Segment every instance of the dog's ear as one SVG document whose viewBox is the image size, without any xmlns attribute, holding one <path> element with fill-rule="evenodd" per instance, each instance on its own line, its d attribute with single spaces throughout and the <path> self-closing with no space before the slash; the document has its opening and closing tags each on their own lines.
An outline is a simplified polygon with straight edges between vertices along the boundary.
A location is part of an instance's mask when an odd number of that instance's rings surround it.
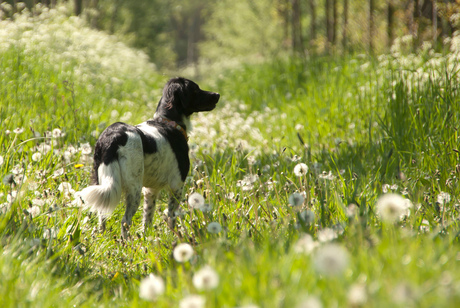
<svg viewBox="0 0 460 308">
<path fill-rule="evenodd" d="M 182 78 L 172 78 L 167 84 L 164 89 L 163 94 L 166 104 L 166 108 L 169 109 L 181 107 L 186 110 L 189 104 L 188 97 L 185 92 L 187 88 L 186 80 Z"/>
</svg>

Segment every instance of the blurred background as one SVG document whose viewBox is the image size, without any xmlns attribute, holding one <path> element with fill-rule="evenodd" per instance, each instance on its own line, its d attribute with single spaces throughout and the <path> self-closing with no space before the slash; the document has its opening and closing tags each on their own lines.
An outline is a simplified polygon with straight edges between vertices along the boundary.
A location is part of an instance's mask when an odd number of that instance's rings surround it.
<svg viewBox="0 0 460 308">
<path fill-rule="evenodd" d="M 390 51 L 396 38 L 403 38 L 411 53 L 427 43 L 433 48 L 441 49 L 443 40 L 452 36 L 457 28 L 460 9 L 460 0 L 392 0 L 388 1 L 364 0 L 222 0 L 215 1 L 197 0 L 66 0 L 73 3 L 74 14 L 86 19 L 90 26 L 117 36 L 130 45 L 143 50 L 159 70 L 175 70 L 187 67 L 196 67 L 195 74 L 199 74 L 198 64 L 215 63 L 225 63 L 232 60 L 252 61 L 294 54 L 304 57 L 329 54 L 340 55 L 361 53 L 378 54 Z M 37 3 L 51 7 L 56 5 L 57 0 L 25 0 L 26 7 L 33 9 Z M 12 7 L 17 11 L 16 0 L 8 0 Z M 13 15 L 14 11 L 4 13 Z"/>
</svg>

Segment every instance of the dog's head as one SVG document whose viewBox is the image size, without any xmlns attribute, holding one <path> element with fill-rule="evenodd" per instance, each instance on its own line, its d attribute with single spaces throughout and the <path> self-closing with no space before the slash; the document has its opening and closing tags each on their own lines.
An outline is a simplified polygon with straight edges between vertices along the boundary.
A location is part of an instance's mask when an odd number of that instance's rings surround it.
<svg viewBox="0 0 460 308">
<path fill-rule="evenodd" d="M 214 109 L 220 97 L 221 96 L 217 93 L 201 90 L 195 82 L 181 77 L 179 77 L 170 79 L 163 89 L 162 103 L 166 104 L 162 108 L 173 109 L 177 112 L 188 116 L 196 112 L 210 111 Z"/>
</svg>

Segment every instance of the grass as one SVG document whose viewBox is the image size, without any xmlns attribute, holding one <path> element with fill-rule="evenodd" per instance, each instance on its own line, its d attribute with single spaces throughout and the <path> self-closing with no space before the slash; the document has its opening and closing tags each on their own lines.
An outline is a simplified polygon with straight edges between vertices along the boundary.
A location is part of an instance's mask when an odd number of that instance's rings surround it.
<svg viewBox="0 0 460 308">
<path fill-rule="evenodd" d="M 214 112 L 194 117 L 194 132 L 190 139 L 192 165 L 181 206 L 184 212 L 175 233 L 168 229 L 162 217 L 167 198 L 161 195 L 153 226 L 144 234 L 139 231 L 141 211 L 134 217 L 131 240 L 124 242 L 120 239 L 121 204 L 110 219 L 104 235 L 96 231 L 97 219 L 74 204 L 72 194 L 88 185 L 91 167 L 91 150 L 99 133 L 109 124 L 122 118 L 128 123 L 138 123 L 152 116 L 166 78 L 155 72 L 145 58 L 102 33 L 89 30 L 78 20 L 56 11 L 46 11 L 39 17 L 20 17 L 15 23 L 1 22 L 9 31 L 3 33 L 0 66 L 0 171 L 3 181 L 0 187 L 0 294 L 4 307 L 29 306 L 121 306 L 144 307 L 153 304 L 139 297 L 139 282 L 151 272 L 162 278 L 166 287 L 154 304 L 159 307 L 178 306 L 181 300 L 192 293 L 206 298 L 206 307 L 239 307 L 252 304 L 262 307 L 295 307 L 314 302 L 323 306 L 408 307 L 454 307 L 460 301 L 458 152 L 459 92 L 457 70 L 451 65 L 456 54 L 389 55 L 374 59 L 359 56 L 348 59 L 319 58 L 306 61 L 284 59 L 227 70 L 220 77 L 200 81 L 201 87 L 222 93 L 222 101 Z M 411 201 L 410 214 L 394 223 L 385 221 L 377 212 L 376 202 L 386 190 L 402 195 Z M 193 276 L 207 264 L 218 273 L 219 283 L 216 289 L 201 291 L 193 284 Z M 189 262 L 179 263 L 171 255 L 175 245 L 183 242 L 191 244 L 196 254 Z M 186 199 L 193 192 L 201 193 L 214 208 L 208 212 L 190 209 Z M 310 252 L 298 253 L 305 234 L 311 235 L 315 248 Z M 305 201 L 298 207 L 290 206 L 288 199 L 295 192 L 304 193 Z M 309 172 L 299 178 L 293 171 L 298 162 L 308 164 Z M 207 225 L 217 221 L 223 228 L 218 234 L 207 232 Z M 332 245 L 340 246 L 339 254 L 328 259 L 323 256 Z M 338 264 L 344 265 L 330 275 L 320 267 L 325 261 L 329 270 Z M 305 210 L 314 214 L 314 221 L 302 221 Z M 58 128 L 66 135 L 55 138 L 49 134 Z M 69 37 L 67 48 L 61 45 L 60 37 Z M 116 48 L 121 51 L 114 56 L 107 52 Z"/>
</svg>

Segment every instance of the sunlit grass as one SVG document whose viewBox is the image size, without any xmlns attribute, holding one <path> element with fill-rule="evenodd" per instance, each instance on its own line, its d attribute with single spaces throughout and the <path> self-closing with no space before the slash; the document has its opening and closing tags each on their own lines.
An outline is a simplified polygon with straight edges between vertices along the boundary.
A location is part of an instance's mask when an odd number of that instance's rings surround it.
<svg viewBox="0 0 460 308">
<path fill-rule="evenodd" d="M 91 32 L 81 22 L 52 10 L 48 18 L 20 20 L 26 31 L 2 20 L 3 25 L 17 31 L 0 34 L 10 43 L 0 51 L 0 172 L 3 180 L 0 186 L 0 294 L 3 306 L 148 306 L 152 304 L 139 296 L 141 280 L 152 273 L 164 282 L 164 293 L 154 297 L 158 307 L 175 307 L 188 296 L 199 294 L 207 307 L 239 307 L 252 304 L 262 307 L 293 307 L 315 302 L 324 306 L 377 306 L 454 307 L 460 299 L 460 274 L 458 246 L 459 189 L 458 126 L 460 114 L 458 98 L 458 77 L 452 64 L 455 54 L 390 55 L 375 60 L 360 56 L 347 59 L 278 60 L 223 72 L 221 76 L 199 82 L 203 88 L 221 92 L 222 100 L 215 111 L 194 117 L 194 130 L 190 139 L 192 169 L 187 180 L 176 234 L 168 229 L 162 218 L 167 196 L 161 196 L 152 227 L 144 234 L 140 232 L 141 210 L 134 218 L 130 241 L 120 240 L 121 204 L 109 220 L 104 235 L 97 232 L 97 218 L 75 206 L 73 193 L 89 185 L 92 148 L 99 133 L 111 122 L 122 120 L 134 124 L 153 116 L 165 80 L 140 56 L 101 33 Z M 388 191 L 408 200 L 409 210 L 387 222 L 377 208 L 377 200 Z M 206 265 L 218 274 L 218 283 L 205 288 L 195 277 Z M 58 31 L 88 38 L 83 45 L 71 39 L 64 45 L 54 43 L 50 31 Z M 193 257 L 184 262 L 174 258 L 173 251 L 178 243 L 189 243 L 194 251 Z M 186 199 L 193 193 L 201 194 L 208 206 L 193 210 Z M 102 51 L 115 46 L 126 49 L 115 57 Z M 295 168 L 302 163 L 308 165 L 308 172 L 300 175 Z M 129 68 L 116 66 L 125 59 L 130 59 Z M 31 45 L 26 29 L 36 34 Z M 68 55 L 59 48 L 69 48 Z"/>
</svg>

